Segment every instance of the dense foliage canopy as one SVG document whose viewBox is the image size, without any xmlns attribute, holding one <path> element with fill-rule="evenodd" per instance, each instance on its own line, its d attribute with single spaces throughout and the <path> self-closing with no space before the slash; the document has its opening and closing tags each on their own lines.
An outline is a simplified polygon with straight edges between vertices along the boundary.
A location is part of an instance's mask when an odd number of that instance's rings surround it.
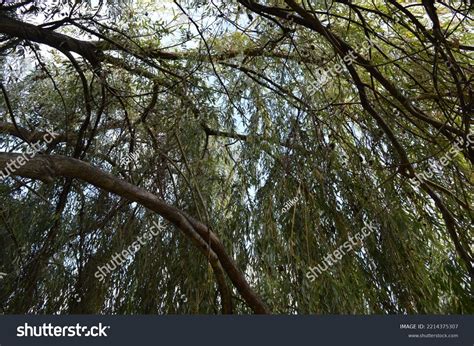
<svg viewBox="0 0 474 346">
<path fill-rule="evenodd" d="M 4 313 L 286 313 L 473 313 L 472 281 L 474 277 L 472 245 L 474 164 L 473 19 L 469 1 L 327 0 L 286 0 L 66 1 L 54 2 L 27 0 L 20 2 L 0 2 L 0 170 L 0 272 L 7 274 L 0 282 L 0 305 Z M 98 280 L 97 271 L 159 221 L 164 227 L 125 263 Z M 313 280 L 308 273 L 369 223 L 374 230 Z M 41 152 L 19 159 L 38 141 Z M 48 130 L 54 132 L 54 140 L 45 141 Z"/>
</svg>

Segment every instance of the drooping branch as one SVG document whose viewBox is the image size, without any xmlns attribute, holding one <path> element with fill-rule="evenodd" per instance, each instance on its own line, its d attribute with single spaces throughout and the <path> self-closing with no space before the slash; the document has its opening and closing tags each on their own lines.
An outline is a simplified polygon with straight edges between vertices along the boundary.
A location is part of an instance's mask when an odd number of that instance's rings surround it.
<svg viewBox="0 0 474 346">
<path fill-rule="evenodd" d="M 31 159 L 15 170 L 12 174 L 25 177 L 41 180 L 45 182 L 52 182 L 57 177 L 63 177 L 80 179 L 106 191 L 116 194 L 131 201 L 136 202 L 157 213 L 174 225 L 194 241 L 196 245 L 210 247 L 209 254 L 215 253 L 223 269 L 246 302 L 255 313 L 263 314 L 271 313 L 259 296 L 255 293 L 234 261 L 227 253 L 222 243 L 208 227 L 173 206 L 169 205 L 153 194 L 145 190 L 120 179 L 93 166 L 83 161 L 58 155 L 39 155 Z M 0 170 L 4 169 L 8 163 L 19 158 L 21 154 L 0 153 Z M 224 292 L 223 299 L 228 303 L 227 297 L 231 292 L 220 286 L 220 292 Z M 199 234 L 200 240 L 195 236 Z M 217 265 L 211 261 L 211 265 Z"/>
<path fill-rule="evenodd" d="M 299 25 L 317 33 L 326 39 L 332 46 L 342 60 L 351 53 L 355 56 L 354 63 L 364 69 L 375 80 L 379 82 L 390 95 L 404 107 L 409 114 L 421 121 L 434 127 L 448 139 L 452 141 L 454 136 L 465 136 L 464 131 L 460 128 L 449 125 L 431 117 L 413 104 L 410 99 L 405 96 L 397 86 L 389 80 L 369 61 L 360 54 L 328 26 L 323 25 L 316 15 L 308 11 L 292 0 L 284 0 L 288 8 L 273 7 L 262 5 L 252 0 L 239 0 L 240 3 L 250 10 L 260 15 L 266 15 L 285 20 L 290 20 Z M 392 130 L 371 105 L 365 91 L 366 86 L 359 77 L 355 67 L 352 63 L 345 62 L 353 81 L 357 86 L 362 105 L 365 111 L 372 116 L 379 126 L 388 137 L 397 152 L 400 161 L 399 168 L 399 173 L 410 178 L 415 174 L 405 150 L 394 135 Z M 441 200 L 431 189 L 427 184 L 421 184 L 422 189 L 429 194 L 442 214 L 449 234 L 461 259 L 465 264 L 470 276 L 474 278 L 474 269 L 469 251 L 463 248 L 456 231 L 456 222 Z M 474 162 L 469 150 L 464 153 L 466 158 Z"/>
<path fill-rule="evenodd" d="M 429 116 L 412 104 L 409 99 L 368 60 L 358 53 L 352 47 L 329 28 L 323 25 L 318 18 L 305 10 L 294 1 L 284 0 L 296 13 L 277 7 L 273 7 L 265 6 L 251 0 L 239 0 L 239 2 L 250 10 L 260 15 L 265 14 L 292 21 L 297 24 L 316 32 L 326 39 L 333 47 L 337 54 L 342 58 L 353 52 L 355 57 L 354 62 L 364 69 L 376 80 L 383 86 L 385 90 L 407 110 L 414 117 L 432 126 L 445 135 L 448 139 L 452 140 L 455 135 L 461 136 L 465 134 L 461 129 L 446 124 Z"/>
</svg>

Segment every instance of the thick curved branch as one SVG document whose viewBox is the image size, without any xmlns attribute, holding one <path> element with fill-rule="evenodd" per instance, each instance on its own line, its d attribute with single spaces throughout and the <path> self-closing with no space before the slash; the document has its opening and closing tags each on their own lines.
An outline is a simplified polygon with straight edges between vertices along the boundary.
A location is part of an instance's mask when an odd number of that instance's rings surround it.
<svg viewBox="0 0 474 346">
<path fill-rule="evenodd" d="M 4 34 L 10 36 L 45 44 L 62 52 L 73 52 L 80 55 L 89 61 L 94 68 L 98 67 L 100 62 L 102 59 L 102 54 L 93 43 L 76 39 L 60 33 L 11 18 L 4 15 L 0 14 L 0 34 Z"/>
<path fill-rule="evenodd" d="M 39 155 L 31 159 L 15 170 L 12 174 L 44 181 L 51 182 L 57 177 L 63 177 L 80 179 L 106 191 L 114 193 L 131 201 L 136 202 L 157 213 L 181 230 L 197 244 L 202 246 L 203 242 L 210 248 L 209 254 L 215 253 L 222 267 L 236 288 L 255 313 L 265 314 L 270 312 L 259 296 L 255 293 L 234 261 L 227 253 L 223 245 L 214 233 L 210 231 L 208 227 L 188 215 L 182 211 L 166 203 L 151 193 L 145 190 L 120 179 L 95 167 L 83 161 L 58 155 Z M 4 169 L 10 161 L 15 160 L 22 155 L 18 154 L 0 153 L 0 170 Z M 196 232 L 202 240 L 196 239 Z"/>
</svg>

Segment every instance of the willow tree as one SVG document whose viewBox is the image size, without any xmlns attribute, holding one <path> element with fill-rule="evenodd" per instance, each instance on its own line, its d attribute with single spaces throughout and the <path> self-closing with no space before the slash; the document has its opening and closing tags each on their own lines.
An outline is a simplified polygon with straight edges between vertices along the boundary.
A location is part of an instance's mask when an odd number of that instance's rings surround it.
<svg viewBox="0 0 474 346">
<path fill-rule="evenodd" d="M 218 2 L 190 1 L 121 1 L 119 7 L 111 2 L 68 1 L 60 6 L 28 0 L 21 3 L 0 5 L 1 72 L 0 129 L 1 206 L 0 231 L 0 270 L 8 275 L 0 282 L 0 302 L 4 313 L 473 313 L 472 199 L 474 138 L 471 128 L 474 103 L 472 84 L 472 29 L 467 1 L 410 4 L 396 1 L 310 1 L 274 0 Z M 159 221 L 165 228 L 99 281 L 96 273 Z M 374 230 L 313 279 L 307 274 L 370 223 Z M 55 139 L 45 143 L 46 130 L 55 133 Z M 40 151 L 26 156 L 38 142 Z"/>
</svg>

